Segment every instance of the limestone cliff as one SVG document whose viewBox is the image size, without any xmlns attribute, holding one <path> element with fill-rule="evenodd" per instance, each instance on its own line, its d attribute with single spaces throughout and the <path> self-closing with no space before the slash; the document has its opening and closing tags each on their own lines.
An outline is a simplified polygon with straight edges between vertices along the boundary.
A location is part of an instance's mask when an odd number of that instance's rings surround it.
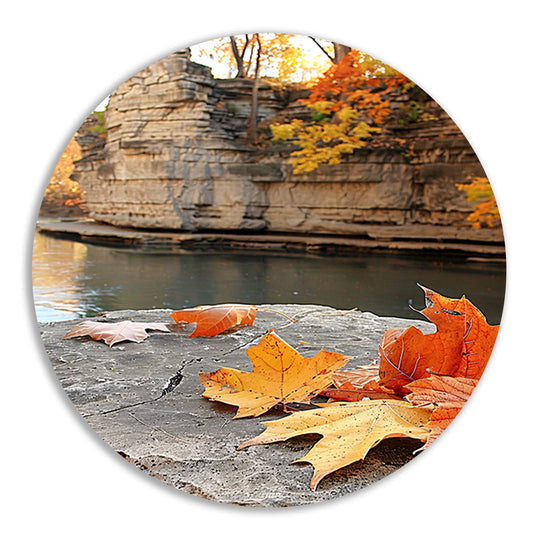
<svg viewBox="0 0 533 533">
<path fill-rule="evenodd" d="M 414 112 L 408 95 L 398 94 L 390 106 L 394 111 L 384 132 L 404 139 L 403 147 L 362 149 L 336 165 L 327 165 L 307 174 L 294 175 L 289 159 L 291 145 L 264 143 L 255 146 L 246 142 L 246 129 L 250 108 L 252 80 L 235 79 L 215 80 L 208 68 L 190 61 L 186 52 L 178 52 L 152 64 L 122 84 L 112 93 L 105 116 L 107 137 L 102 151 L 85 151 L 82 160 L 77 163 L 75 177 L 86 192 L 87 205 L 92 219 L 120 226 L 196 231 L 255 231 L 355 235 L 366 225 L 397 228 L 409 227 L 413 238 L 427 238 L 427 229 L 457 228 L 471 240 L 503 242 L 500 228 L 477 232 L 468 229 L 465 219 L 471 207 L 454 185 L 470 175 L 485 176 L 483 169 L 471 146 L 451 119 L 434 101 L 425 96 L 424 108 L 432 120 L 401 120 L 402 114 Z M 258 119 L 263 126 L 280 116 L 298 116 L 306 113 L 297 100 L 297 95 L 264 82 L 260 85 Z"/>
</svg>

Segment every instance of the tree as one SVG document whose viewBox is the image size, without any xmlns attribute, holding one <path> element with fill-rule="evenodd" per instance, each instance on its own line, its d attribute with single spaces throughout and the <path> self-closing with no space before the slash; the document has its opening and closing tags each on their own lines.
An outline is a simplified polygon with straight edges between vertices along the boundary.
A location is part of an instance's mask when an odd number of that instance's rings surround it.
<svg viewBox="0 0 533 533">
<path fill-rule="evenodd" d="M 248 122 L 247 133 L 247 140 L 251 143 L 255 142 L 256 136 L 258 109 L 258 95 L 260 80 L 266 77 L 270 79 L 274 78 L 282 82 L 292 82 L 303 81 L 307 78 L 316 79 L 325 69 L 326 61 L 320 53 L 312 53 L 304 45 L 305 38 L 299 38 L 291 34 L 256 33 L 252 34 L 234 35 L 209 42 L 199 52 L 200 57 L 207 57 L 220 63 L 229 65 L 232 75 L 236 78 L 253 79 L 251 102 L 251 110 Z M 314 40 L 322 52 L 331 62 L 339 63 L 351 48 L 336 43 L 322 44 Z"/>
<path fill-rule="evenodd" d="M 494 227 L 501 224 L 499 212 L 495 197 L 487 177 L 470 177 L 470 183 L 456 185 L 458 189 L 466 193 L 468 201 L 474 204 L 473 212 L 467 217 L 467 221 L 471 224 L 473 228 L 490 227 Z"/>
<path fill-rule="evenodd" d="M 261 50 L 261 65 L 259 69 L 259 76 L 273 78 L 283 82 L 297 82 L 318 77 L 328 66 L 323 54 L 318 53 L 314 54 L 304 46 L 305 39 L 291 34 L 267 33 L 257 33 L 253 34 L 233 35 L 226 38 L 217 39 L 204 44 L 197 52 L 200 60 L 209 58 L 211 62 L 216 62 L 217 66 L 228 65 L 228 77 L 245 78 L 255 78 L 256 54 L 260 40 Z"/>
<path fill-rule="evenodd" d="M 74 136 L 69 142 L 66 148 L 60 158 L 54 170 L 44 195 L 40 211 L 41 214 L 49 215 L 61 213 L 64 214 L 73 213 L 80 214 L 86 211 L 84 204 L 83 192 L 80 188 L 78 183 L 69 178 L 74 170 L 74 162 L 81 158 L 81 149 Z"/>
<path fill-rule="evenodd" d="M 249 142 L 254 142 L 256 137 L 257 129 L 257 116 L 258 100 L 259 78 L 261 55 L 261 40 L 257 32 L 254 36 L 257 44 L 256 57 L 254 80 L 252 91 L 252 100 L 249 121 L 247 131 L 247 135 Z"/>
<path fill-rule="evenodd" d="M 319 48 L 328 58 L 333 64 L 338 64 L 351 50 L 351 48 L 345 45 L 339 44 L 341 43 L 332 42 L 331 45 L 333 48 L 333 55 L 328 51 L 326 47 L 320 43 L 317 39 L 313 37 L 309 37 Z"/>
<path fill-rule="evenodd" d="M 338 62 L 333 64 L 312 87 L 308 98 L 301 100 L 311 111 L 311 120 L 305 123 L 301 120 L 293 120 L 288 123 L 277 123 L 270 126 L 274 140 L 285 141 L 289 140 L 299 149 L 293 153 L 291 160 L 295 174 L 315 170 L 320 163 L 338 164 L 344 154 L 351 154 L 355 150 L 366 146 L 370 138 L 381 131 L 380 126 L 391 112 L 387 96 L 391 91 L 407 83 L 408 79 L 390 67 L 366 54 L 356 50 L 350 50 Z"/>
<path fill-rule="evenodd" d="M 247 68 L 245 70 L 245 55 L 249 44 L 250 46 L 250 40 L 247 34 L 244 37 L 244 43 L 240 51 L 239 48 L 236 37 L 232 35 L 229 37 L 231 46 L 231 50 L 234 59 L 237 65 L 237 71 L 236 78 L 243 78 L 247 77 L 247 76 L 251 62 L 251 58 L 253 54 L 253 43 L 251 46 L 250 59 L 247 64 Z"/>
</svg>

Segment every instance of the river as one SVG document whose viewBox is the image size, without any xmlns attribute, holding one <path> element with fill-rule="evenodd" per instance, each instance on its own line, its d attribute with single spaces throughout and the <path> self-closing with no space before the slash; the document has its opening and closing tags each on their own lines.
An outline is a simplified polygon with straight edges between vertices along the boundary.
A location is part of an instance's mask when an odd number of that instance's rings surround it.
<svg viewBox="0 0 533 533">
<path fill-rule="evenodd" d="M 220 303 L 281 303 L 320 304 L 342 309 L 356 308 L 385 316 L 422 318 L 408 307 L 424 308 L 423 292 L 416 286 L 417 282 L 447 296 L 458 297 L 464 295 L 483 312 L 491 324 L 499 324 L 502 312 L 505 287 L 505 263 L 475 262 L 452 258 L 366 252 L 347 257 L 230 252 L 147 253 L 136 249 L 96 245 L 55 238 L 37 233 L 34 242 L 32 269 L 34 301 L 38 321 L 47 322 L 94 316 L 100 312 L 125 309 L 170 308 L 175 309 Z"/>
</svg>

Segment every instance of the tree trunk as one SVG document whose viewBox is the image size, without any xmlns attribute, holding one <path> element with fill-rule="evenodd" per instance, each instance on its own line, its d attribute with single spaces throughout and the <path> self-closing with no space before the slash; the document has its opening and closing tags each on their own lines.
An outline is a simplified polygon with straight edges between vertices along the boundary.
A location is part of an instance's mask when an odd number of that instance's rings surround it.
<svg viewBox="0 0 533 533">
<path fill-rule="evenodd" d="M 248 142 L 251 143 L 255 142 L 257 131 L 257 121 L 258 99 L 258 91 L 260 78 L 259 76 L 261 52 L 261 42 L 258 34 L 255 34 L 257 42 L 256 63 L 255 67 L 254 80 L 252 91 L 252 96 L 251 107 L 247 131 Z"/>
<path fill-rule="evenodd" d="M 309 37 L 320 49 L 328 58 L 332 63 L 337 64 L 341 61 L 344 56 L 348 54 L 351 50 L 351 48 L 347 46 L 335 42 L 331 42 L 334 48 L 334 56 L 331 56 L 325 48 L 313 37 Z"/>
<path fill-rule="evenodd" d="M 241 54 L 238 49 L 237 43 L 234 36 L 230 36 L 231 47 L 233 55 L 237 64 L 237 73 L 236 78 L 244 78 L 246 75 L 244 67 L 244 55 L 249 42 L 248 36 L 246 34 L 246 40 Z"/>
<path fill-rule="evenodd" d="M 336 65 L 337 64 L 351 51 L 351 48 L 347 46 L 337 43 L 333 42 L 334 50 L 334 57 L 333 61 Z"/>
</svg>

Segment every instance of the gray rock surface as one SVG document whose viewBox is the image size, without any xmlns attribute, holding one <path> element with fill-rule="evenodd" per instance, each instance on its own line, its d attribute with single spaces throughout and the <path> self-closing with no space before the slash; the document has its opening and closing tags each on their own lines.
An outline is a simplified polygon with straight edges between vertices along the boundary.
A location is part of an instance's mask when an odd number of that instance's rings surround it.
<svg viewBox="0 0 533 533">
<path fill-rule="evenodd" d="M 203 398 L 198 373 L 229 367 L 249 371 L 253 368 L 245 350 L 257 342 L 271 328 L 304 356 L 311 357 L 322 348 L 354 357 L 344 369 L 351 368 L 377 358 L 377 346 L 384 331 L 392 326 L 403 329 L 413 324 L 426 332 L 434 331 L 431 324 L 414 320 L 379 317 L 367 312 L 341 311 L 327 307 L 304 305 L 261 305 L 254 325 L 211 338 L 189 337 L 195 325 L 171 325 L 171 333 L 152 332 L 143 343 L 124 342 L 111 347 L 86 337 L 64 340 L 60 338 L 81 320 L 41 324 L 41 335 L 45 348 L 58 378 L 67 395 L 93 430 L 118 453 L 142 470 L 181 490 L 219 502 L 241 505 L 268 507 L 292 506 L 322 501 L 356 491 L 393 472 L 412 458 L 421 443 L 410 439 L 388 439 L 371 450 L 365 460 L 341 469 L 323 479 L 314 493 L 308 486 L 314 468 L 308 463 L 290 464 L 306 453 L 318 438 L 311 436 L 263 446 L 253 446 L 237 451 L 238 445 L 262 432 L 261 422 L 285 416 L 281 408 L 275 408 L 261 418 L 232 420 L 237 408 Z M 168 316 L 171 310 L 160 309 L 140 311 L 127 310 L 111 312 L 91 320 L 116 321 L 131 319 L 136 321 L 173 323 Z M 298 320 L 293 323 L 279 312 Z"/>
</svg>

